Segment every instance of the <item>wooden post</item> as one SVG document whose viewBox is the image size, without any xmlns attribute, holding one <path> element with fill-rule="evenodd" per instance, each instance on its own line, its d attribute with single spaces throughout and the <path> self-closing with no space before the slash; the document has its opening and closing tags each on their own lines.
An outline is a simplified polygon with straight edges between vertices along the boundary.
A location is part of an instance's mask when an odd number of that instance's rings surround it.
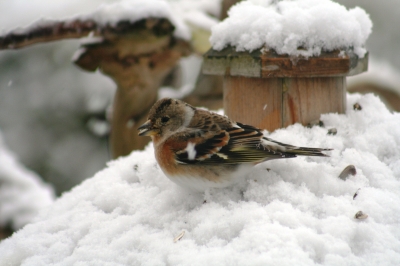
<svg viewBox="0 0 400 266">
<path fill-rule="evenodd" d="M 141 149 L 149 142 L 150 138 L 138 137 L 137 128 L 147 120 L 148 111 L 157 100 L 158 90 L 164 80 L 177 64 L 182 56 L 188 55 L 191 51 L 190 44 L 186 41 L 173 37 L 174 27 L 170 21 L 166 19 L 147 18 L 133 23 L 121 23 L 121 30 L 109 33 L 104 41 L 82 45 L 85 50 L 75 59 L 74 63 L 84 69 L 90 71 L 94 71 L 98 69 L 103 73 L 113 79 L 117 85 L 117 89 L 114 99 L 112 117 L 112 128 L 110 136 L 111 151 L 113 158 L 128 155 L 132 150 Z"/>
<path fill-rule="evenodd" d="M 219 51 L 209 50 L 204 56 L 203 72 L 207 74 L 224 75 L 224 82 L 223 86 L 224 94 L 223 102 L 225 114 L 237 121 L 266 129 L 270 131 L 299 122 L 305 125 L 319 119 L 321 114 L 331 112 L 344 113 L 346 105 L 346 76 L 360 73 L 367 70 L 368 60 L 368 53 L 362 60 L 349 50 L 343 54 L 338 51 L 324 52 L 319 56 L 307 58 L 298 57 L 294 58 L 284 55 L 278 55 L 273 51 L 236 52 L 232 47 Z"/>
</svg>

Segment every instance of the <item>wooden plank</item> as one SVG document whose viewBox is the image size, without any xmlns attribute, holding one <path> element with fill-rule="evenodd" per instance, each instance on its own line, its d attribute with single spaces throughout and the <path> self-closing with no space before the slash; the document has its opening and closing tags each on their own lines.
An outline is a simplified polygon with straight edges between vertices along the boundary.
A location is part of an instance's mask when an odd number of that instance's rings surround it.
<svg viewBox="0 0 400 266">
<path fill-rule="evenodd" d="M 204 74 L 217 75 L 230 75 L 234 76 L 255 77 L 260 77 L 261 69 L 261 63 L 260 56 L 261 52 L 257 50 L 252 52 L 236 52 L 234 48 L 230 47 L 225 48 L 224 50 L 218 51 L 211 49 L 203 56 L 204 61 L 203 62 L 202 71 Z"/>
<path fill-rule="evenodd" d="M 224 76 L 224 97 L 223 99 L 225 114 L 236 121 L 272 131 L 281 127 L 282 125 L 282 79 L 275 78 L 267 79 L 240 77 Z"/>
<path fill-rule="evenodd" d="M 319 119 L 321 114 L 331 112 L 340 113 L 344 113 L 346 108 L 346 86 L 345 77 L 327 77 L 325 78 L 298 78 L 294 79 L 290 78 L 283 79 L 283 119 L 282 127 L 285 127 L 298 122 L 306 125 L 311 122 Z"/>
<path fill-rule="evenodd" d="M 282 56 L 270 51 L 262 54 L 261 57 L 261 77 L 267 78 L 274 77 L 317 77 L 340 76 L 346 75 L 350 70 L 350 59 L 348 55 L 340 56 L 338 51 L 327 53 L 323 53 L 319 56 L 306 58 L 302 57 L 295 57 Z"/>
<path fill-rule="evenodd" d="M 269 78 L 278 77 L 332 77 L 354 75 L 364 72 L 368 69 L 368 53 L 362 58 L 360 58 L 350 50 L 343 52 L 336 51 L 326 52 L 322 52 L 320 56 L 307 58 L 303 57 L 293 57 L 286 55 L 278 55 L 273 50 L 265 51 L 257 50 L 250 52 L 237 52 L 233 47 L 228 47 L 220 51 L 216 51 L 211 49 L 204 55 L 203 73 L 213 75 L 225 75 L 251 77 Z"/>
</svg>

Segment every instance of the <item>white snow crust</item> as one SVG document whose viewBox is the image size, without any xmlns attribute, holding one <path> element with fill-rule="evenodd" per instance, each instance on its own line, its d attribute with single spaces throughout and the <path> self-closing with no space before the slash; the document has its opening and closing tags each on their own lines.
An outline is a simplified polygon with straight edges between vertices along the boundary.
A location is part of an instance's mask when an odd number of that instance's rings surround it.
<svg viewBox="0 0 400 266">
<path fill-rule="evenodd" d="M 101 25 L 116 25 L 118 22 L 126 20 L 131 22 L 135 22 L 147 18 L 167 18 L 175 27 L 174 35 L 179 38 L 190 40 L 190 31 L 180 16 L 176 16 L 171 8 L 171 6 L 167 1 L 159 0 L 126 0 L 114 3 L 106 4 L 102 4 L 93 11 L 86 14 L 75 15 L 61 20 L 66 22 L 78 20 L 92 20 Z M 22 34 L 34 28 L 44 27 L 51 24 L 56 20 L 42 17 L 26 27 L 12 30 L 16 33 Z M 57 19 L 58 22 L 61 19 Z"/>
<path fill-rule="evenodd" d="M 210 39 L 213 49 L 220 50 L 230 45 L 235 47 L 237 51 L 250 51 L 263 48 L 273 49 L 279 54 L 287 54 L 293 56 L 318 56 L 322 50 L 351 49 L 360 57 L 364 57 L 366 50 L 364 46 L 367 39 L 371 32 L 372 24 L 368 14 L 362 9 L 357 7 L 348 10 L 343 6 L 330 0 L 299 0 L 295 1 L 289 0 L 276 1 L 272 0 L 249 0 L 240 2 L 231 8 L 228 13 L 229 17 L 217 25 L 213 27 Z"/>
<path fill-rule="evenodd" d="M 0 134 L 0 227 L 10 226 L 12 229 L 16 230 L 21 228 L 33 220 L 39 211 L 41 209 L 49 205 L 53 202 L 55 197 L 53 189 L 42 181 L 39 176 L 25 168 L 10 151 L 6 148 Z"/>
<path fill-rule="evenodd" d="M 256 166 L 253 171 L 234 187 L 223 189 L 210 189 L 203 193 L 196 193 L 177 186 L 164 176 L 155 159 L 151 143 L 144 151 L 133 151 L 129 156 L 110 162 L 108 167 L 61 197 L 53 204 L 42 211 L 35 221 L 0 243 L 0 265 L 224 265 L 399 265 L 400 258 L 400 113 L 390 113 L 378 98 L 370 94 L 363 96 L 357 94 L 347 96 L 347 114 L 325 114 L 320 117 L 326 126 L 309 128 L 296 124 L 269 134 L 273 140 L 300 146 L 333 148 L 328 158 L 304 157 L 269 161 Z M 351 163 L 356 167 L 358 173 L 343 180 L 338 177 L 342 170 Z M 362 220 L 353 218 L 358 211 L 364 212 L 369 217 Z M 337 128 L 337 135 L 327 135 L 328 129 Z M 353 110 L 354 103 L 359 103 L 363 108 L 359 111 Z"/>
</svg>

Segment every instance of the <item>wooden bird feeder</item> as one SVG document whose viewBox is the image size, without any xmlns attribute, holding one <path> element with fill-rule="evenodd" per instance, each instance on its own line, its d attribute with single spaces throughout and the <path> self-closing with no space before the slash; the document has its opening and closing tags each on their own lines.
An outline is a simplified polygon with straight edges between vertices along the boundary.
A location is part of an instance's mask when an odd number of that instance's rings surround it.
<svg viewBox="0 0 400 266">
<path fill-rule="evenodd" d="M 159 89 L 168 75 L 178 63 L 180 58 L 191 53 L 190 44 L 186 41 L 173 36 L 174 27 L 168 19 L 148 18 L 133 23 L 127 22 L 120 22 L 112 30 L 102 35 L 103 41 L 83 45 L 84 51 L 76 57 L 74 63 L 83 69 L 89 71 L 100 69 L 102 73 L 112 78 L 117 85 L 113 106 L 110 140 L 113 158 L 130 154 L 131 150 L 142 149 L 150 139 L 137 136 L 137 128 L 147 120 L 148 111 L 157 99 Z"/>
<path fill-rule="evenodd" d="M 273 51 L 258 50 L 251 52 L 236 52 L 234 48 L 229 47 L 220 51 L 210 50 L 204 55 L 203 74 L 224 75 L 223 88 L 223 102 L 225 114 L 236 121 L 252 125 L 272 131 L 298 122 L 306 125 L 318 120 L 323 113 L 344 113 L 346 109 L 346 76 L 359 74 L 367 70 L 368 62 L 368 54 L 363 58 L 359 58 L 350 49 L 345 53 L 338 51 L 322 52 L 320 56 L 307 58 L 279 55 Z"/>
<path fill-rule="evenodd" d="M 74 59 L 74 63 L 84 70 L 91 71 L 99 70 L 106 75 L 113 79 L 117 86 L 116 94 L 114 98 L 112 117 L 112 129 L 110 139 L 113 159 L 128 154 L 133 150 L 143 148 L 150 139 L 137 136 L 137 129 L 147 118 L 148 111 L 157 99 L 158 89 L 177 64 L 182 56 L 188 56 L 191 52 L 190 42 L 176 37 L 173 34 L 175 27 L 167 18 L 150 18 L 132 22 L 124 20 L 114 23 L 100 24 L 92 19 L 78 19 L 71 21 L 51 21 L 43 25 L 39 25 L 22 31 L 16 30 L 0 37 L 0 50 L 21 48 L 40 43 L 75 38 L 95 37 L 93 41 L 83 43 L 80 51 Z"/>
</svg>

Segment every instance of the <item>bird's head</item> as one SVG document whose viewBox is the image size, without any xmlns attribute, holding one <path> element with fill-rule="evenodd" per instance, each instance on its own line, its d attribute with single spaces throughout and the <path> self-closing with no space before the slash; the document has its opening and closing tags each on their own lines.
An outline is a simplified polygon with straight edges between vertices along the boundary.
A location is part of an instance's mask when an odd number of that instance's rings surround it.
<svg viewBox="0 0 400 266">
<path fill-rule="evenodd" d="M 195 108 L 188 104 L 182 101 L 175 99 L 167 98 L 163 98 L 158 101 L 154 104 L 150 110 L 149 114 L 148 119 L 145 123 L 138 128 L 139 132 L 139 136 L 161 136 L 170 133 L 178 131 L 180 128 L 188 126 L 195 112 Z"/>
</svg>

